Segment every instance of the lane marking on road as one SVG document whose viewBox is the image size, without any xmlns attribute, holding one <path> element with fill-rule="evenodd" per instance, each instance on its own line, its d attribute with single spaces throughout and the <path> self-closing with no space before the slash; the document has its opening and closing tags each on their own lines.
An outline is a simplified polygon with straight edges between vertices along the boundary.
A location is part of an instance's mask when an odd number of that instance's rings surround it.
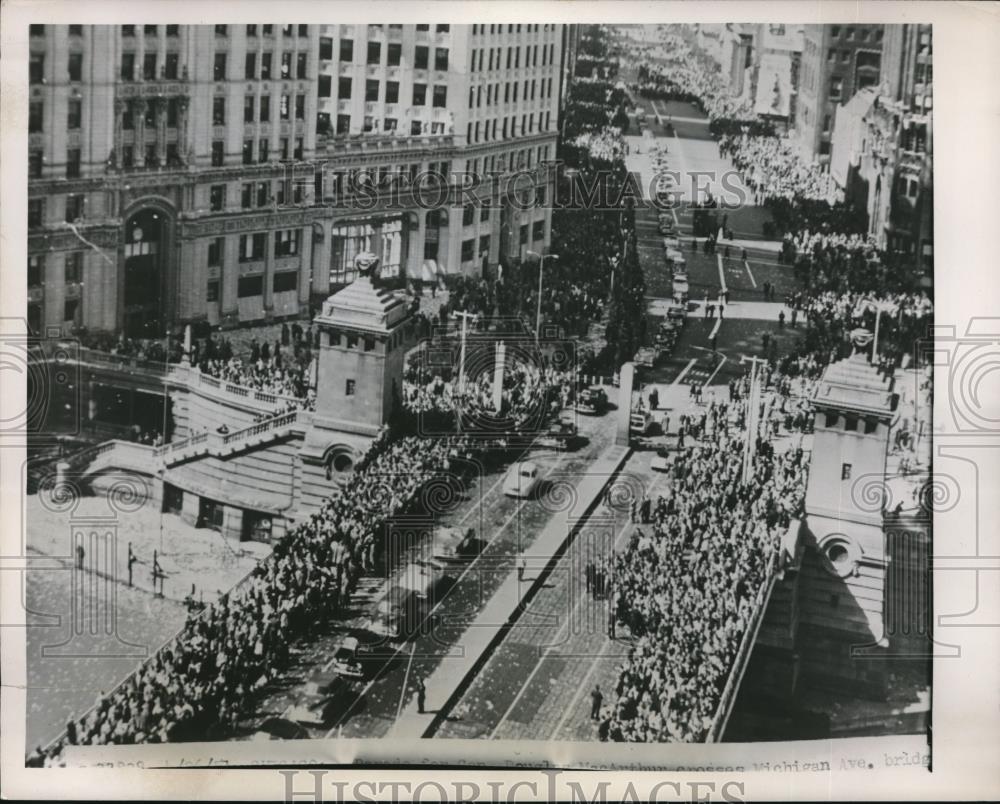
<svg viewBox="0 0 1000 804">
<path fill-rule="evenodd" d="M 722 318 L 718 318 L 710 334 L 709 339 L 714 338 L 718 333 L 721 326 L 723 320 Z"/>
<path fill-rule="evenodd" d="M 686 375 L 697 362 L 698 358 L 692 358 L 685 367 L 682 371 L 677 377 L 671 384 L 671 386 L 678 386 Z"/>
<path fill-rule="evenodd" d="M 727 287 L 724 272 L 722 258 L 721 254 L 717 253 L 717 261 L 719 277 L 722 292 L 725 293 L 727 292 Z"/>
<path fill-rule="evenodd" d="M 719 371 L 724 363 L 727 362 L 728 359 L 726 355 L 722 355 L 722 359 L 716 367 L 715 369 L 705 382 L 704 385 L 706 386 L 710 385 L 712 381 Z"/>
<path fill-rule="evenodd" d="M 747 260 L 743 260 L 743 264 L 746 270 L 752 284 L 755 289 L 757 284 L 752 273 L 750 269 L 749 263 Z"/>
</svg>

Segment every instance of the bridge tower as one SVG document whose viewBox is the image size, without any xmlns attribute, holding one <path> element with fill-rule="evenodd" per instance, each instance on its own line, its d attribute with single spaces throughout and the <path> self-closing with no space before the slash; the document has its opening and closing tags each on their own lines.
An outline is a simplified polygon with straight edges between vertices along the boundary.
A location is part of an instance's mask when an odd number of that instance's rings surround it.
<svg viewBox="0 0 1000 804">
<path fill-rule="evenodd" d="M 380 264 L 375 254 L 363 253 L 354 258 L 359 278 L 328 298 L 314 321 L 319 331 L 316 409 L 300 452 L 303 472 L 302 499 L 307 508 L 330 495 L 331 484 L 345 480 L 383 425 L 388 422 L 394 407 L 402 397 L 402 379 L 405 352 L 412 345 L 413 321 L 406 302 L 386 290 L 374 287 L 371 277 Z"/>
<path fill-rule="evenodd" d="M 893 392 L 893 382 L 868 361 L 867 349 L 872 334 L 858 329 L 852 334 L 855 344 L 854 355 L 828 366 L 813 396 L 815 415 L 813 447 L 805 502 L 806 522 L 803 562 L 798 586 L 799 608 L 799 646 L 803 675 L 817 685 L 876 695 L 885 683 L 884 664 L 875 658 L 879 646 L 886 645 L 883 612 L 888 560 L 884 535 L 884 506 L 889 435 L 899 396 Z"/>
</svg>

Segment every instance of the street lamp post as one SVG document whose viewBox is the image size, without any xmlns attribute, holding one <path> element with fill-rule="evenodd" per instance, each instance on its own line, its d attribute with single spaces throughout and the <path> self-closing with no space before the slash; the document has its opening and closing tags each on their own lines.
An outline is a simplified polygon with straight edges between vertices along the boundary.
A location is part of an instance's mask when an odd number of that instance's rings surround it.
<svg viewBox="0 0 1000 804">
<path fill-rule="evenodd" d="M 555 254 L 543 255 L 533 251 L 529 250 L 525 254 L 538 257 L 539 261 L 539 272 L 538 295 L 536 317 L 536 347 L 540 339 L 540 327 L 544 263 L 546 259 L 559 259 L 559 255 Z"/>
</svg>

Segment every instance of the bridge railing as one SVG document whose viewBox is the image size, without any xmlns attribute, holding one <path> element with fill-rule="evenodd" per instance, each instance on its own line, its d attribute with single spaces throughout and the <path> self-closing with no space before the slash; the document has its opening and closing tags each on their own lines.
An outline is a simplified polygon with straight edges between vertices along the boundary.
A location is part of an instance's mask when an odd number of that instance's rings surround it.
<svg viewBox="0 0 1000 804">
<path fill-rule="evenodd" d="M 711 726 L 705 742 L 719 742 L 722 738 L 755 643 L 778 575 L 777 570 L 780 558 L 776 550 L 768 564 L 764 581 L 757 592 L 753 616 L 747 627 L 733 661 L 731 669 Z"/>
</svg>

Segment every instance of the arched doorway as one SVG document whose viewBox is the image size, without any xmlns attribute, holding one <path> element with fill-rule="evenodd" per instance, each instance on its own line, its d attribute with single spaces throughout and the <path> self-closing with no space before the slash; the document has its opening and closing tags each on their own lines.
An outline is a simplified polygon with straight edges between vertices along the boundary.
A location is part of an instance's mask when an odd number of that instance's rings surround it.
<svg viewBox="0 0 1000 804">
<path fill-rule="evenodd" d="M 170 251 L 169 246 L 170 229 L 168 217 L 163 210 L 147 207 L 139 210 L 127 220 L 125 227 L 123 253 L 123 328 L 128 337 L 163 338 L 168 317 L 166 275 Z"/>
</svg>

